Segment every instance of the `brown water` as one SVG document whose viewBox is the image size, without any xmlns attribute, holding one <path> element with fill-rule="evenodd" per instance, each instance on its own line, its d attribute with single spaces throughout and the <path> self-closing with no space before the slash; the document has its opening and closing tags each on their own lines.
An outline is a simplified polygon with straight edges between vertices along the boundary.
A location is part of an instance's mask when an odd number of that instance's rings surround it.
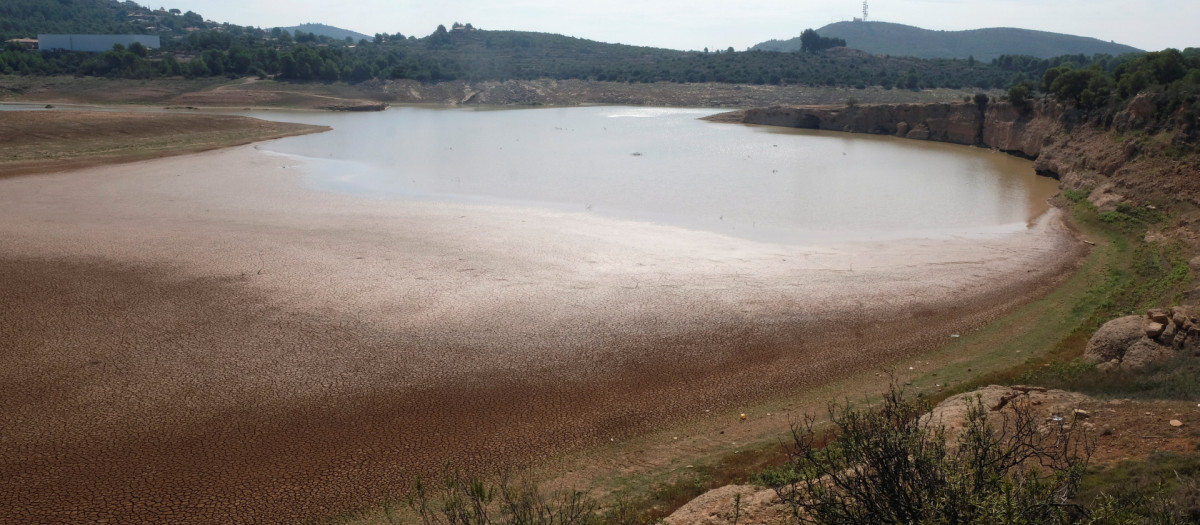
<svg viewBox="0 0 1200 525">
<path fill-rule="evenodd" d="M 404 108 L 375 113 L 340 114 L 253 112 L 254 117 L 331 125 L 334 132 L 287 139 L 260 146 L 269 151 L 306 159 L 313 172 L 308 184 L 321 189 L 405 200 L 433 200 L 554 209 L 686 227 L 760 240 L 798 244 L 844 240 L 981 235 L 1019 231 L 1046 209 L 1046 199 L 1056 192 L 1056 181 L 1036 176 L 1030 162 L 984 149 L 887 137 L 710 123 L 698 119 L 714 110 L 613 107 L 589 107 L 507 110 Z"/>
</svg>

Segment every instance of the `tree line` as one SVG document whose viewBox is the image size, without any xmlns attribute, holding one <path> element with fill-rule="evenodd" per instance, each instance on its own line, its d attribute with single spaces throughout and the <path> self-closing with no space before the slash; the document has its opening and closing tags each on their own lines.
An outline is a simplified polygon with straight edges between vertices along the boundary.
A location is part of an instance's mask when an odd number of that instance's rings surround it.
<svg viewBox="0 0 1200 525">
<path fill-rule="evenodd" d="M 1047 63 L 1037 64 L 1035 68 L 1042 73 L 1034 79 L 1021 78 L 1008 89 L 1008 99 L 1020 108 L 1029 108 L 1034 95 L 1038 92 L 1071 108 L 1084 111 L 1088 117 L 1106 126 L 1110 124 L 1118 111 L 1126 107 L 1136 97 L 1144 97 L 1146 113 L 1138 126 L 1150 130 L 1173 128 L 1183 131 L 1180 138 L 1187 140 L 1200 135 L 1200 49 L 1190 48 L 1183 51 L 1172 49 L 1141 54 L 1121 60 L 1062 60 L 1055 64 Z"/>
<path fill-rule="evenodd" d="M 349 42 L 302 32 L 271 31 L 225 25 L 164 37 L 162 48 L 144 53 L 118 47 L 100 54 L 53 51 L 30 52 L 10 43 L 0 54 L 0 73 L 34 75 L 78 75 L 128 78 L 236 76 L 255 75 L 295 81 L 336 81 L 359 82 L 371 79 L 498 81 L 543 78 L 629 82 L 726 83 L 900 88 L 904 89 L 943 88 L 1003 89 L 1010 85 L 1015 69 L 961 60 L 866 56 L 832 50 L 823 52 L 717 51 L 682 51 L 603 43 L 558 35 L 510 31 L 447 31 L 443 25 L 426 37 L 379 34 L 374 39 Z"/>
</svg>

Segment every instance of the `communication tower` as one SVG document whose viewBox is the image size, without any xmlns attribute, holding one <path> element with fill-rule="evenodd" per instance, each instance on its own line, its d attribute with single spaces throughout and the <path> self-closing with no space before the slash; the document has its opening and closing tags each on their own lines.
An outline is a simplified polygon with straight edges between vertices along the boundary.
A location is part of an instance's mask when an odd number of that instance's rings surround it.
<svg viewBox="0 0 1200 525">
<path fill-rule="evenodd" d="M 866 21 L 868 16 L 868 0 L 864 0 L 863 3 L 863 21 Z"/>
</svg>

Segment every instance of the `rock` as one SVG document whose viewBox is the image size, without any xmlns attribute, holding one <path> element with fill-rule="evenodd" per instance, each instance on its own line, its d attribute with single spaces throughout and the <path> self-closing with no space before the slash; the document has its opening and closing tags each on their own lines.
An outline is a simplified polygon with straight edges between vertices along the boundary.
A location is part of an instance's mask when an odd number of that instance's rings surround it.
<svg viewBox="0 0 1200 525">
<path fill-rule="evenodd" d="M 1156 339 L 1161 343 L 1169 345 L 1172 343 L 1177 332 L 1177 325 L 1172 322 L 1166 325 L 1160 335 Z"/>
<path fill-rule="evenodd" d="M 1076 419 L 1087 419 L 1090 417 L 1090 413 L 1088 411 L 1080 409 L 1073 409 L 1073 413 Z"/>
<path fill-rule="evenodd" d="M 977 390 L 952 396 L 935 406 L 931 413 L 922 417 L 922 423 L 928 421 L 935 425 L 944 425 L 951 440 L 963 429 L 967 416 L 968 408 L 978 396 L 984 407 L 992 412 L 1011 411 L 1014 404 L 1028 402 L 1030 408 L 1034 410 L 1036 416 L 1043 417 L 1056 413 L 1069 413 L 1076 407 L 1092 400 L 1087 395 L 1059 390 L 1049 390 L 1041 388 L 1031 388 L 1011 387 L 992 385 Z"/>
<path fill-rule="evenodd" d="M 785 522 L 790 513 L 790 507 L 782 502 L 774 490 L 750 485 L 731 485 L 711 490 L 692 500 L 663 520 L 667 524 L 702 524 L 725 525 L 733 522 L 735 496 L 740 495 L 738 523 L 748 524 L 764 524 Z"/>
<path fill-rule="evenodd" d="M 1145 337 L 1137 341 L 1133 344 L 1129 346 L 1121 360 L 1121 367 L 1131 369 L 1141 368 L 1152 363 L 1161 362 L 1168 360 L 1173 356 L 1173 350 L 1169 347 L 1160 344 L 1152 339 Z"/>
<path fill-rule="evenodd" d="M 1170 420 L 1170 425 L 1177 428 L 1183 426 L 1183 422 L 1179 420 L 1175 419 L 1171 419 L 1173 420 Z"/>
<path fill-rule="evenodd" d="M 1105 372 L 1118 369 L 1120 365 L 1120 360 L 1115 358 L 1110 361 L 1100 363 L 1096 365 L 1096 370 L 1101 372 Z"/>
<path fill-rule="evenodd" d="M 1085 361 L 1096 364 L 1103 363 L 1116 359 L 1119 361 L 1124 355 L 1127 348 L 1133 343 L 1144 336 L 1142 316 L 1134 315 L 1115 319 L 1103 325 L 1088 342 L 1084 357 Z"/>
<path fill-rule="evenodd" d="M 1146 317 L 1155 322 L 1165 325 L 1170 322 L 1170 317 L 1169 313 L 1165 310 L 1161 309 L 1152 309 L 1147 312 Z"/>
<path fill-rule="evenodd" d="M 1185 345 L 1188 336 L 1186 331 L 1180 329 L 1175 335 L 1172 342 L 1172 346 L 1177 349 L 1183 349 Z"/>
<path fill-rule="evenodd" d="M 903 137 L 907 135 L 911 128 L 907 122 L 902 121 L 896 124 L 896 135 Z M 1197 268 L 1200 269 L 1200 257 L 1197 257 Z"/>
<path fill-rule="evenodd" d="M 1190 322 L 1186 309 L 1182 307 L 1173 307 L 1171 319 L 1178 327 L 1183 327 Z"/>
<path fill-rule="evenodd" d="M 1163 334 L 1167 327 L 1166 324 L 1155 321 L 1151 321 L 1145 324 L 1144 332 L 1146 337 L 1152 338 L 1156 338 Z"/>
<path fill-rule="evenodd" d="M 905 138 L 919 140 L 929 140 L 932 134 L 929 126 L 923 123 L 912 128 L 909 132 L 905 134 Z"/>
</svg>

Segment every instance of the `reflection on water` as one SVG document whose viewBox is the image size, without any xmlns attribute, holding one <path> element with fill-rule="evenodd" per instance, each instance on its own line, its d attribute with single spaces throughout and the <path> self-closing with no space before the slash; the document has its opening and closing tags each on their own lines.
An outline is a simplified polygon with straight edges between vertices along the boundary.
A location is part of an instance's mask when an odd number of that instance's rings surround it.
<svg viewBox="0 0 1200 525">
<path fill-rule="evenodd" d="M 987 150 L 895 138 L 712 123 L 696 120 L 714 110 L 613 107 L 587 107 L 508 110 L 440 109 L 404 107 L 376 113 L 331 114 L 319 113 L 247 112 L 254 117 L 331 125 L 333 132 L 286 139 L 262 145 L 262 149 L 308 159 L 314 173 L 309 182 L 319 189 L 407 199 L 460 201 L 551 208 L 702 229 L 760 240 L 795 242 L 954 235 L 1017 231 L 1046 208 L 1045 199 L 1056 191 L 1056 182 L 1035 176 L 1030 162 Z"/>
</svg>

